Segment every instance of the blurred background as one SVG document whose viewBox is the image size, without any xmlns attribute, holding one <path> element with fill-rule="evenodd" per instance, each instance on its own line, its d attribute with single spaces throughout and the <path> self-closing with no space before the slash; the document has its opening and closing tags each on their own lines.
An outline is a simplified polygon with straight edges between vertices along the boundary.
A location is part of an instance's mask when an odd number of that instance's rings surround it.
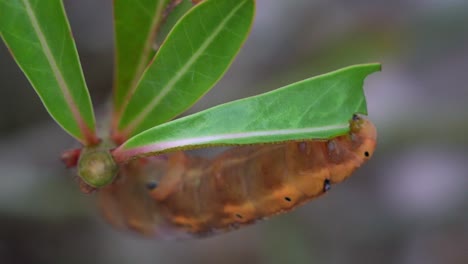
<svg viewBox="0 0 468 264">
<path fill-rule="evenodd" d="M 468 263 L 468 9 L 468 2 L 463 0 L 353 0 L 276 1 L 258 0 L 256 20 L 251 35 L 231 68 L 219 84 L 189 112 L 193 112 L 228 101 L 268 91 L 296 81 L 353 64 L 375 62 L 383 63 L 383 72 L 371 75 L 366 81 L 365 86 L 370 116 L 379 129 L 378 147 L 374 158 L 345 183 L 334 186 L 328 194 L 289 213 L 237 231 L 201 240 L 177 241 L 157 241 L 114 230 L 102 220 L 96 207 L 94 197 L 80 193 L 72 172 L 65 169 L 59 159 L 61 151 L 78 146 L 47 114 L 35 93 L 8 53 L 4 45 L 0 43 L 0 78 L 1 82 L 0 117 L 0 263 L 402 263 Z M 109 108 L 108 98 L 112 87 L 113 54 L 112 1 L 66 0 L 65 4 L 77 44 L 88 85 L 101 121 Z"/>
</svg>

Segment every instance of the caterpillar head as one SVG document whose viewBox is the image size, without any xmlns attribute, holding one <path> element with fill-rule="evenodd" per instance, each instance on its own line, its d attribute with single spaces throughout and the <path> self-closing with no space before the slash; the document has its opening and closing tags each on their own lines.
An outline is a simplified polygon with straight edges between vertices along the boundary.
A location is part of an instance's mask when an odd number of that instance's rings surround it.
<svg viewBox="0 0 468 264">
<path fill-rule="evenodd" d="M 366 117 L 362 115 L 355 114 L 350 122 L 350 125 L 352 141 L 357 148 L 353 150 L 358 156 L 362 156 L 365 159 L 369 159 L 373 155 L 376 145 L 377 135 L 377 131 L 375 125 Z"/>
</svg>

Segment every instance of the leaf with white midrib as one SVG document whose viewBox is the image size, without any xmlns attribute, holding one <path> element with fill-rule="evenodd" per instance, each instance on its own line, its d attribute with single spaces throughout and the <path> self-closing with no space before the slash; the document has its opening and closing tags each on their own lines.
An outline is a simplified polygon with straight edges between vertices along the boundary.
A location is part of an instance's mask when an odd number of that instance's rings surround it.
<svg viewBox="0 0 468 264">
<path fill-rule="evenodd" d="M 89 95 L 87 90 L 75 47 L 61 1 L 54 1 L 50 3 L 38 2 L 34 5 L 28 0 L 3 1 L 0 4 L 1 13 L 0 18 L 0 33 L 15 59 L 30 81 L 48 111 L 61 127 L 85 145 L 90 145 L 98 142 L 94 129 L 94 116 Z"/>
<path fill-rule="evenodd" d="M 115 119 L 119 119 L 122 111 L 126 106 L 135 90 L 143 72 L 148 64 L 153 53 L 152 46 L 158 33 L 158 29 L 163 21 L 163 15 L 167 5 L 171 0 L 144 1 L 140 0 L 114 0 L 114 12 L 116 43 L 116 74 L 114 96 Z"/>
<path fill-rule="evenodd" d="M 231 63 L 247 35 L 252 22 L 254 10 L 254 0 L 237 1 L 223 0 L 207 0 L 198 5 L 188 12 L 175 26 L 157 53 L 155 58 L 143 75 L 132 98 L 124 111 L 118 127 L 119 131 L 127 137 L 157 124 L 163 123 L 184 111 L 194 103 L 218 81 Z M 224 52 L 218 55 L 220 48 Z"/>
<path fill-rule="evenodd" d="M 183 150 L 210 146 L 237 145 L 281 142 L 295 140 L 318 139 L 326 139 L 345 134 L 349 132 L 349 121 L 355 113 L 367 114 L 367 108 L 363 90 L 364 79 L 370 74 L 380 70 L 380 64 L 363 64 L 349 67 L 292 84 L 264 94 L 227 103 L 151 128 L 131 138 L 116 149 L 113 154 L 118 162 L 124 162 L 132 158 L 179 150 Z"/>
</svg>

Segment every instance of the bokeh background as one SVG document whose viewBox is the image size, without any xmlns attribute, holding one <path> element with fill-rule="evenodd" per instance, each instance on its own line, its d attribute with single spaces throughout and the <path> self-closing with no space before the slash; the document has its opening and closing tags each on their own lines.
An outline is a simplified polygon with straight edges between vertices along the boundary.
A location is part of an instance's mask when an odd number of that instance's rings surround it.
<svg viewBox="0 0 468 264">
<path fill-rule="evenodd" d="M 4 46 L 0 47 L 0 263 L 402 263 L 468 263 L 468 2 L 464 0 L 340 0 L 288 1 L 258 0 L 256 21 L 250 37 L 232 67 L 220 83 L 190 111 L 194 112 L 221 103 L 271 90 L 296 81 L 352 64 L 371 62 L 383 62 L 383 72 L 369 76 L 365 85 L 370 116 L 379 129 L 378 148 L 373 159 L 346 182 L 336 186 L 326 195 L 292 212 L 241 230 L 203 240 L 173 241 L 152 240 L 114 230 L 99 217 L 94 198 L 80 193 L 72 173 L 64 168 L 58 159 L 62 151 L 78 145 L 53 122 Z M 101 120 L 109 108 L 108 97 L 111 91 L 113 62 L 112 1 L 66 0 L 65 4 L 78 47 L 88 85 Z"/>
</svg>

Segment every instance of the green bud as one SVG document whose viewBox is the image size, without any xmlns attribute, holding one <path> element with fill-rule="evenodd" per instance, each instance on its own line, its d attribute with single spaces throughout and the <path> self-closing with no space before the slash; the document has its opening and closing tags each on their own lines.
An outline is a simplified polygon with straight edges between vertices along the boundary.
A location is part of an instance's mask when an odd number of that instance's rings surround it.
<svg viewBox="0 0 468 264">
<path fill-rule="evenodd" d="M 103 150 L 85 149 L 82 153 L 78 162 L 78 174 L 84 182 L 91 186 L 95 188 L 100 188 L 112 183 L 118 171 L 118 167 L 115 162 L 112 156 L 108 150 Z"/>
</svg>

